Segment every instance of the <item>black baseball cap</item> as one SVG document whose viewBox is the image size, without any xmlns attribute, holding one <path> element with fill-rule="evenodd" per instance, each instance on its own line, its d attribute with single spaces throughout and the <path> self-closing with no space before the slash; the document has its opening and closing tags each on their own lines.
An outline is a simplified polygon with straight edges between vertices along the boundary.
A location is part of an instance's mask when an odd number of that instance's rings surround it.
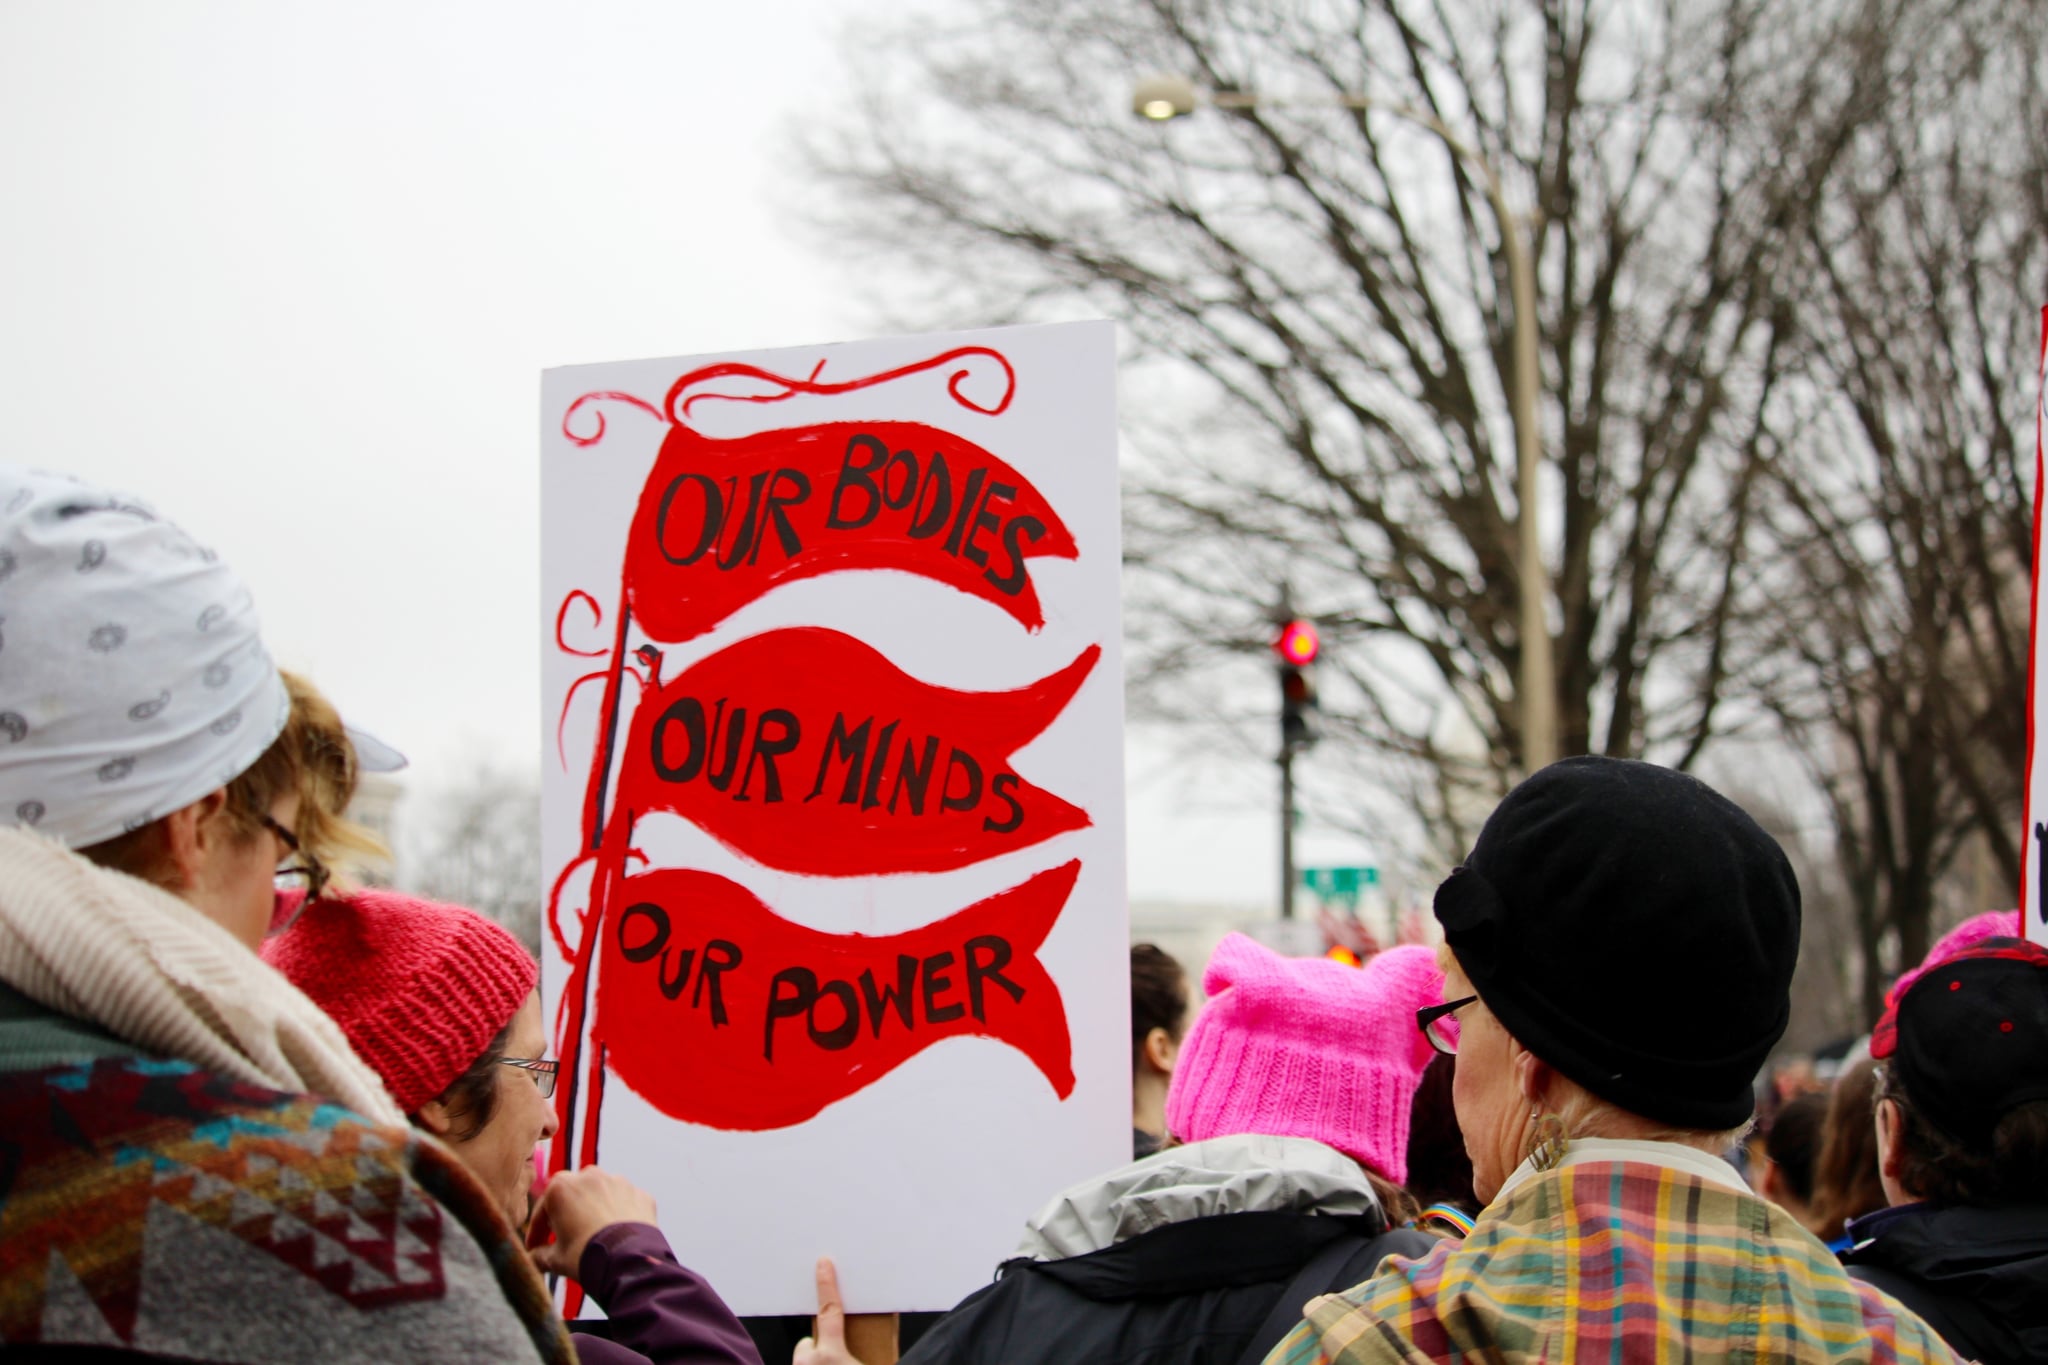
<svg viewBox="0 0 2048 1365">
<path fill-rule="evenodd" d="M 1927 969 L 1884 1013 L 1872 1035 L 1871 1055 L 1888 1063 L 1914 1109 L 1948 1136 L 1974 1147 L 1987 1146 L 2000 1120 L 2019 1104 L 2048 1099 L 2048 948 L 2020 939 L 1994 936 Z"/>
</svg>

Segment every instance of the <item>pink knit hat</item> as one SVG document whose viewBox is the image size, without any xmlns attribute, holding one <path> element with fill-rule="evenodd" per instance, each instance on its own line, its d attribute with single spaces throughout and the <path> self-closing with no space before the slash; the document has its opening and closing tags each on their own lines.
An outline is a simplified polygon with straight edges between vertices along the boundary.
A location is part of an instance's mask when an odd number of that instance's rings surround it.
<svg viewBox="0 0 2048 1365">
<path fill-rule="evenodd" d="M 539 967 L 518 940 L 501 926 L 471 910 L 383 890 L 364 890 L 346 898 L 326 898 L 314 905 L 287 931 L 265 942 L 262 956 L 338 1023 L 360 1057 L 379 1074 L 400 1108 L 409 1115 L 441 1094 L 481 1056 L 535 988 Z"/>
<path fill-rule="evenodd" d="M 1308 1137 L 1351 1155 L 1396 1184 L 1406 1180 L 1406 1152 L 1412 1100 L 1433 1051 L 1414 1024 L 1416 1010 L 1442 1001 L 1443 978 L 1433 948 L 1409 945 L 1383 950 L 1358 969 L 1330 960 L 1284 958 L 1241 934 L 1230 934 L 1218 945 L 1203 978 L 1209 999 L 1186 1034 L 1165 1103 L 1168 1128 L 1185 1142 L 1236 1134 Z"/>
</svg>

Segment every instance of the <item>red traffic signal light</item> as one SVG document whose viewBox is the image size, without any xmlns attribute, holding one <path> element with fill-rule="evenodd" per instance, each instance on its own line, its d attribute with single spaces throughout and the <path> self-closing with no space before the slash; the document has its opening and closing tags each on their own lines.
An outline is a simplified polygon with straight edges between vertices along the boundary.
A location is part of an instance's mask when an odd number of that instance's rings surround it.
<svg viewBox="0 0 2048 1365">
<path fill-rule="evenodd" d="M 1312 664 L 1319 654 L 1320 644 L 1318 633 L 1310 621 L 1294 619 L 1285 623 L 1273 647 L 1283 662 L 1299 667 Z"/>
</svg>

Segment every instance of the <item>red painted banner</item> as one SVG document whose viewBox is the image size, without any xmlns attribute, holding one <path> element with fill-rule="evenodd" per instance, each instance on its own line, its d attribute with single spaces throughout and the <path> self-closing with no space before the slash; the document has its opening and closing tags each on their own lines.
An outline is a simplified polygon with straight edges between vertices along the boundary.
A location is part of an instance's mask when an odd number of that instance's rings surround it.
<svg viewBox="0 0 2048 1365">
<path fill-rule="evenodd" d="M 1031 558 L 1075 558 L 1076 542 L 1044 496 L 1004 461 L 959 435 L 914 421 L 832 422 L 715 440 L 675 424 L 664 442 L 629 529 L 624 574 L 625 595 L 641 628 L 655 640 L 682 641 L 697 637 L 782 582 L 848 569 L 896 570 L 927 577 L 994 603 L 1032 631 L 1043 625 L 1043 612 L 1029 572 Z"/>
<path fill-rule="evenodd" d="M 1062 670 L 1015 692 L 975 693 L 934 686 L 908 676 L 875 649 L 837 630 L 803 626 L 766 632 L 723 649 L 642 694 L 631 724 L 614 809 L 628 822 L 653 810 L 672 810 L 757 864 L 822 877 L 946 871 L 1024 848 L 1091 823 L 1086 812 L 1018 776 L 1010 757 L 1056 719 L 1094 667 L 1102 650 L 1092 645 Z"/>
<path fill-rule="evenodd" d="M 704 871 L 664 868 L 621 879 L 608 900 L 593 1032 L 613 1075 L 669 1117 L 722 1129 L 756 1131 L 798 1124 L 867 1086 L 941 1039 L 977 1035 L 1007 1043 L 1028 1057 L 1063 1100 L 1074 1089 L 1070 1038 L 1059 990 L 1036 955 L 1074 887 L 1081 864 L 1075 860 L 922 928 L 887 937 L 824 933 L 791 924 L 737 883 Z"/>
<path fill-rule="evenodd" d="M 1074 538 L 1046 499 L 1012 467 L 966 437 L 915 421 L 844 421 L 771 430 L 740 438 L 710 438 L 690 427 L 694 407 L 706 403 L 774 404 L 799 396 L 845 395 L 931 372 L 944 372 L 952 401 L 983 416 L 997 416 L 1009 406 L 1016 378 L 1007 358 L 990 348 L 959 347 L 883 372 L 826 382 L 821 361 L 807 378 L 781 375 L 742 362 L 695 369 L 676 380 L 659 408 L 627 392 L 593 391 L 572 402 L 562 420 L 562 434 L 577 446 L 595 445 L 605 436 L 604 404 L 626 404 L 670 424 L 628 533 L 623 586 L 633 619 L 655 640 L 678 642 L 694 638 L 782 582 L 848 569 L 897 570 L 937 580 L 994 603 L 1035 632 L 1044 619 L 1027 561 L 1039 557 L 1077 558 Z M 993 365 L 1002 378 L 990 402 L 969 393 L 975 370 Z M 706 385 L 751 386 L 755 391 L 705 390 Z"/>
</svg>

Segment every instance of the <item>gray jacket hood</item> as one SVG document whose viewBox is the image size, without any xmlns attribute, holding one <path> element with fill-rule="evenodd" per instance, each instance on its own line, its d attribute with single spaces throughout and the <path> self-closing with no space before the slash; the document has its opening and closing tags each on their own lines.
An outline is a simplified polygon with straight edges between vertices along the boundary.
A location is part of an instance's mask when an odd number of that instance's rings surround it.
<svg viewBox="0 0 2048 1365">
<path fill-rule="evenodd" d="M 1295 1212 L 1340 1216 L 1384 1215 L 1364 1169 L 1353 1159 L 1318 1141 L 1295 1137 L 1233 1135 L 1170 1149 L 1072 1187 L 1057 1196 L 1029 1222 L 1016 1254 L 1040 1261 L 1061 1260 L 1101 1250 L 1165 1225 L 1216 1215 L 1255 1212 Z"/>
</svg>

